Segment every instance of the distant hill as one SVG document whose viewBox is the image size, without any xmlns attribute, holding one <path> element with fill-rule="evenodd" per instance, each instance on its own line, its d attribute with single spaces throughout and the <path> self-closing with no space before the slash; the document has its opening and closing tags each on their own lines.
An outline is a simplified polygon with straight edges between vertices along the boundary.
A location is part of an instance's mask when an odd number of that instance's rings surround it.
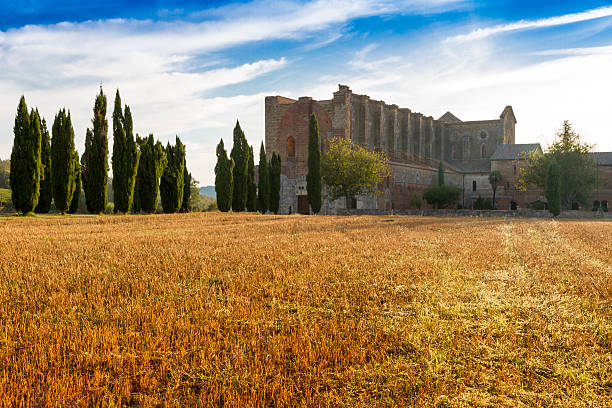
<svg viewBox="0 0 612 408">
<path fill-rule="evenodd" d="M 200 188 L 200 193 L 207 196 L 211 197 L 216 198 L 216 195 L 215 186 L 205 186 Z"/>
</svg>

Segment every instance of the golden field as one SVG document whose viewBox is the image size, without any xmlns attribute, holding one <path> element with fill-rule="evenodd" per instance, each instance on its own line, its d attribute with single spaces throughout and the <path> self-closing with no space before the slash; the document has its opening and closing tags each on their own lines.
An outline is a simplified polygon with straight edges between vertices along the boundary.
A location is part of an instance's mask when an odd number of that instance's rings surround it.
<svg viewBox="0 0 612 408">
<path fill-rule="evenodd" d="M 179 215 L 127 216 L 58 216 L 0 219 L 0 400 L 3 406 L 93 406 L 370 407 L 374 406 L 477 407 L 612 407 L 612 222 L 464 218 L 276 216 L 202 213 Z"/>
</svg>

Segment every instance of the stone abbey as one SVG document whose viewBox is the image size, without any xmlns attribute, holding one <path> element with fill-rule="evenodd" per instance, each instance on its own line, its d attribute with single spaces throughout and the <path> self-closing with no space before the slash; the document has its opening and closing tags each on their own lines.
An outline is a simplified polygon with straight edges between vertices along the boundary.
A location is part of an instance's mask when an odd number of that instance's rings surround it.
<svg viewBox="0 0 612 408">
<path fill-rule="evenodd" d="M 492 170 L 500 170 L 504 179 L 497 192 L 497 205 L 501 210 L 519 207 L 543 197 L 543 192 L 535 187 L 520 192 L 515 187 L 520 168 L 525 165 L 522 154 L 533 151 L 543 152 L 539 144 L 515 144 L 515 126 L 517 121 L 511 106 L 503 108 L 499 117 L 491 120 L 463 121 L 448 112 L 438 119 L 361 95 L 355 94 L 346 85 L 340 85 L 332 99 L 316 101 L 307 96 L 295 100 L 280 96 L 270 96 L 265 98 L 265 143 L 267 154 L 277 151 L 283 160 L 281 182 L 281 212 L 309 213 L 306 191 L 309 116 L 314 113 L 318 120 L 322 151 L 325 152 L 330 137 L 345 137 L 367 148 L 381 151 L 388 155 L 392 176 L 381 185 L 381 196 L 362 196 L 349 203 L 339 200 L 333 203 L 324 202 L 322 213 L 333 213 L 343 208 L 390 210 L 409 209 L 414 195 L 421 195 L 436 182 L 439 162 L 443 163 L 446 183 L 458 186 L 463 190 L 461 201 L 462 207 L 471 208 L 478 197 L 487 198 L 493 194 L 487 177 Z M 598 172 L 602 172 L 602 182 L 597 191 L 598 200 L 612 199 L 612 153 L 597 153 Z"/>
</svg>

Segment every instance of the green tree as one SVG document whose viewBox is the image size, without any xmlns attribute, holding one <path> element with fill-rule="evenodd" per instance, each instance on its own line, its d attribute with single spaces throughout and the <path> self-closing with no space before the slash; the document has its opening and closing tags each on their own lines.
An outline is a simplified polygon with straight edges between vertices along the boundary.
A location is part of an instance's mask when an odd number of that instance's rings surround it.
<svg viewBox="0 0 612 408">
<path fill-rule="evenodd" d="M 264 214 L 268 211 L 270 199 L 270 178 L 264 143 L 261 143 L 258 171 L 258 190 L 257 205 L 258 211 Z"/>
<path fill-rule="evenodd" d="M 137 181 L 135 189 L 135 211 L 143 211 L 150 214 L 155 212 L 157 208 L 160 183 L 160 179 L 167 164 L 166 154 L 160 141 L 155 142 L 153 134 L 151 134 L 145 139 L 141 139 L 139 144 L 141 153 L 137 175 Z M 136 195 L 138 199 L 136 204 Z"/>
<path fill-rule="evenodd" d="M 450 205 L 458 201 L 461 195 L 461 189 L 457 187 L 444 184 L 444 170 L 442 162 L 439 163 L 437 185 L 425 191 L 422 198 L 435 208 L 446 208 Z"/>
<path fill-rule="evenodd" d="M 270 199 L 269 208 L 272 213 L 278 214 L 280 207 L 281 179 L 282 164 L 280 155 L 276 152 L 273 152 L 270 162 L 269 167 L 270 191 Z"/>
<path fill-rule="evenodd" d="M 248 197 L 248 165 L 249 147 L 245 135 L 240 126 L 239 122 L 237 120 L 233 135 L 233 146 L 231 152 L 231 157 L 234 161 L 233 178 L 233 187 L 232 210 L 236 212 L 244 211 Z"/>
<path fill-rule="evenodd" d="M 74 139 L 74 131 L 72 125 L 70 112 L 66 113 L 66 109 L 62 109 L 56 116 L 52 128 L 51 152 L 53 195 L 54 202 L 57 209 L 61 214 L 65 214 L 69 209 L 75 189 L 77 175 L 78 157 L 75 150 Z"/>
<path fill-rule="evenodd" d="M 14 142 L 11 155 L 10 172 L 10 184 L 12 192 L 12 199 L 15 209 L 24 214 L 32 212 L 35 208 L 39 200 L 41 171 L 41 133 L 38 115 L 33 109 L 29 115 L 25 99 L 22 95 L 18 106 L 14 128 Z"/>
<path fill-rule="evenodd" d="M 530 183 L 545 189 L 548 169 L 551 162 L 556 161 L 560 170 L 560 180 L 561 202 L 562 207 L 568 209 L 575 203 L 587 204 L 596 186 L 596 166 L 591 154 L 593 146 L 583 142 L 578 134 L 573 130 L 571 124 L 565 120 L 562 127 L 557 133 L 555 141 L 543 155 L 532 152 L 525 155 L 527 165 L 522 169 L 518 180 L 517 187 L 525 191 Z"/>
<path fill-rule="evenodd" d="M 114 201 L 114 212 L 126 213 L 131 209 L 134 191 L 135 181 L 140 153 L 133 135 L 133 123 L 130 108 L 126 105 L 123 114 L 121 110 L 121 98 L 118 90 L 117 90 L 113 115 L 113 153 L 112 157 L 113 179 Z"/>
<path fill-rule="evenodd" d="M 491 172 L 490 173 L 488 177 L 489 182 L 492 188 L 493 194 L 492 205 L 493 209 L 496 209 L 496 191 L 499 185 L 502 181 L 503 177 L 500 171 L 496 170 L 495 170 Z"/>
<path fill-rule="evenodd" d="M 228 158 L 226 149 L 225 151 L 223 140 L 221 138 L 216 150 L 217 162 L 215 168 L 215 188 L 217 199 L 217 206 L 220 211 L 225 212 L 229 211 L 232 206 L 233 192 L 233 171 L 235 164 L 232 158 Z"/>
<path fill-rule="evenodd" d="M 422 206 L 422 199 L 420 195 L 415 194 L 412 199 L 410 203 L 410 205 L 415 207 L 420 210 Z"/>
<path fill-rule="evenodd" d="M 97 214 L 105 211 L 107 203 L 108 165 L 108 122 L 106 118 L 107 108 L 107 99 L 101 87 L 100 92 L 96 97 L 94 105 L 93 130 L 87 129 L 85 145 L 85 150 L 81 159 L 82 172 L 81 173 L 85 196 L 87 209 L 91 213 Z M 123 133 L 118 130 L 121 135 L 123 141 Z M 120 114 L 120 98 L 119 101 L 119 116 Z M 120 122 L 116 124 L 120 126 Z"/>
<path fill-rule="evenodd" d="M 186 166 L 186 162 L 185 160 L 184 169 L 183 195 L 182 202 L 180 211 L 184 213 L 191 212 L 192 210 L 191 193 L 192 175 L 188 171 Z"/>
<path fill-rule="evenodd" d="M 247 201 L 246 205 L 249 212 L 257 212 L 257 186 L 254 181 L 254 157 L 253 150 L 252 146 L 249 146 L 248 168 L 247 173 L 248 194 Z"/>
<path fill-rule="evenodd" d="M 549 212 L 555 217 L 559 215 L 561 211 L 561 170 L 559 164 L 555 160 L 551 160 L 548 166 L 546 177 L 545 194 L 547 199 Z"/>
<path fill-rule="evenodd" d="M 181 142 L 177 135 L 174 147 L 168 141 L 165 151 L 167 159 L 167 164 L 162 174 L 160 185 L 160 192 L 163 209 L 165 213 L 177 213 L 181 208 L 183 198 L 184 184 L 185 160 L 185 147 Z"/>
<path fill-rule="evenodd" d="M 321 166 L 321 153 L 319 132 L 317 119 L 314 114 L 311 113 L 309 123 L 309 134 L 308 157 L 307 190 L 307 195 L 308 201 L 313 212 L 316 214 L 320 212 L 322 203 Z"/>
<path fill-rule="evenodd" d="M 330 200 L 336 200 L 345 196 L 347 205 L 350 200 L 358 196 L 371 194 L 380 195 L 379 185 L 385 178 L 390 176 L 390 170 L 387 163 L 387 157 L 381 152 L 369 151 L 358 145 L 354 144 L 348 139 L 337 137 L 330 140 L 329 149 L 322 157 L 321 167 L 323 180 L 326 186 Z"/>
<path fill-rule="evenodd" d="M 81 191 L 82 187 L 81 178 L 82 180 L 82 175 L 81 168 L 77 159 L 76 166 L 77 169 L 75 183 L 75 188 L 69 208 L 68 213 L 70 214 L 74 214 L 78 211 Z M 76 157 L 78 157 L 78 153 L 77 151 Z"/>
<path fill-rule="evenodd" d="M 41 132 L 41 163 L 42 165 L 40 183 L 40 193 L 38 203 L 35 209 L 35 213 L 48 213 L 51 207 L 53 195 L 52 191 L 51 168 L 50 136 L 47 127 L 46 120 L 42 119 L 40 124 Z"/>
</svg>

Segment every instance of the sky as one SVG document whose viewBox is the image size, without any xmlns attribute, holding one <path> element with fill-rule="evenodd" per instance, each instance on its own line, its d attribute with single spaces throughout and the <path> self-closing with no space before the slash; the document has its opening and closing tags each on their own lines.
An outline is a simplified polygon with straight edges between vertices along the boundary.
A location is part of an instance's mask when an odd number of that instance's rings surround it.
<svg viewBox="0 0 612 408">
<path fill-rule="evenodd" d="M 608 122 L 612 108 L 612 3 L 586 0 L 579 1 L 365 0 L 295 0 L 234 2 L 182 0 L 0 0 L 0 158 L 9 158 L 12 145 L 15 113 L 21 95 L 25 95 L 29 107 L 37 107 L 50 124 L 61 107 L 71 110 L 77 150 L 82 153 L 86 130 L 91 124 L 94 100 L 102 84 L 111 111 L 116 88 L 120 90 L 123 103 L 131 107 L 135 131 L 142 135 L 152 133 L 164 143 L 178 135 L 187 147 L 187 167 L 202 186 L 214 183 L 215 148 L 221 137 L 230 146 L 233 127 L 238 119 L 257 156 L 264 134 L 264 97 L 270 95 L 330 99 L 340 83 L 348 85 L 354 92 L 439 118 L 448 110 L 463 120 L 497 119 L 506 105 L 512 105 L 517 118 L 516 143 L 540 142 L 544 148 L 552 142 L 563 120 L 569 120 L 585 141 L 594 144 L 597 151 L 612 151 L 612 139 Z"/>
</svg>

